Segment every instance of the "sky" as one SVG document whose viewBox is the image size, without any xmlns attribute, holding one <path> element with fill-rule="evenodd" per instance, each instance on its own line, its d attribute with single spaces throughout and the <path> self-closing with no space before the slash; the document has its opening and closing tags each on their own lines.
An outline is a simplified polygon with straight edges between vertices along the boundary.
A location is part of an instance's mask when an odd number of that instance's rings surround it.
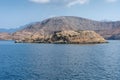
<svg viewBox="0 0 120 80">
<path fill-rule="evenodd" d="M 102 21 L 100 20 L 111 21 L 120 21 L 120 0 L 0 0 L 0 28 L 14 28 L 18 27 L 23 26 L 30 23 L 35 22 L 41 21 L 48 18 L 60 16 L 75 16 L 92 19 L 93 20 Z"/>
</svg>

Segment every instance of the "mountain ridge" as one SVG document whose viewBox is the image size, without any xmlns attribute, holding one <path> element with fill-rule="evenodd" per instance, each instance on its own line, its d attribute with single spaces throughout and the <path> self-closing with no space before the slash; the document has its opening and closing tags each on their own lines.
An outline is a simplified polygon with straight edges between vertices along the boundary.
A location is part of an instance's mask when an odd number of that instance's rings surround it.
<svg viewBox="0 0 120 80">
<path fill-rule="evenodd" d="M 115 21 L 105 22 L 97 21 L 85 18 L 80 17 L 68 16 L 62 16 L 58 17 L 55 17 L 46 19 L 40 22 L 35 22 L 37 23 L 27 25 L 23 30 L 17 31 L 20 32 L 31 32 L 33 33 L 38 32 L 50 34 L 56 31 L 71 30 L 76 30 L 74 31 L 81 30 L 92 30 L 98 33 L 104 37 L 104 38 L 108 39 L 113 35 L 119 34 L 120 32 L 120 21 Z"/>
<path fill-rule="evenodd" d="M 36 34 L 45 35 L 52 34 L 57 31 L 62 31 L 71 30 L 76 31 L 87 30 L 91 30 L 96 32 L 102 36 L 106 39 L 112 39 L 112 35 L 113 36 L 115 35 L 116 37 L 118 33 L 119 36 L 120 32 L 120 21 L 112 21 L 108 22 L 107 20 L 107 22 L 97 21 L 85 18 L 73 16 L 58 16 L 60 17 L 55 17 L 46 19 L 42 21 L 38 22 L 31 23 L 26 25 L 21 29 L 18 30 L 12 34 L 13 37 L 11 38 L 16 39 L 24 38 L 26 36 L 30 36 Z M 118 36 L 116 39 L 119 39 Z M 115 39 L 115 37 L 113 38 Z"/>
</svg>

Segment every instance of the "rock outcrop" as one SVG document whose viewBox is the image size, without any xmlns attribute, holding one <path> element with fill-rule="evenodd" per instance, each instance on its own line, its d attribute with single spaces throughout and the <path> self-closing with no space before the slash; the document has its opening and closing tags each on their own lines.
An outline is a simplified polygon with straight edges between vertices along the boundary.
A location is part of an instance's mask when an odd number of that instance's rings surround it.
<svg viewBox="0 0 120 80">
<path fill-rule="evenodd" d="M 53 33 L 52 39 L 53 43 L 103 43 L 107 41 L 101 36 L 95 32 L 93 31 L 60 31 L 62 32 L 58 32 L 54 34 Z"/>
<path fill-rule="evenodd" d="M 93 31 L 87 31 L 89 30 L 85 31 L 78 31 L 69 30 L 65 31 L 59 31 L 55 32 L 52 34 L 48 35 L 44 35 L 37 33 L 34 34 L 30 36 L 24 37 L 24 39 L 16 40 L 16 42 L 24 42 L 39 43 L 60 43 L 73 44 L 77 44 L 92 43 L 103 43 L 107 42 L 104 38 L 95 32 Z"/>
</svg>

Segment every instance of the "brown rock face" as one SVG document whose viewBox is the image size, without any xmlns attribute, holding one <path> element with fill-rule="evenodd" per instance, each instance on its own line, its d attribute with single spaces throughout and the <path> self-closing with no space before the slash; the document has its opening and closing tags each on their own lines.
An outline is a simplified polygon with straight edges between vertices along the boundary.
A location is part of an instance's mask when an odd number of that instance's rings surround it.
<svg viewBox="0 0 120 80">
<path fill-rule="evenodd" d="M 60 31 L 62 32 L 58 32 L 54 34 L 53 33 L 52 39 L 53 43 L 74 43 L 72 44 L 79 43 L 103 43 L 107 41 L 101 36 L 93 31 Z"/>
<path fill-rule="evenodd" d="M 22 40 L 15 41 L 18 42 L 24 42 L 39 43 L 61 43 L 74 44 L 89 43 L 104 43 L 107 41 L 105 39 L 95 32 L 93 31 L 79 31 L 67 30 L 69 31 L 64 31 L 54 32 L 53 34 L 47 35 L 42 35 L 38 33 L 36 33 L 33 35 L 30 36 L 32 37 L 24 37 L 24 39 Z"/>
<path fill-rule="evenodd" d="M 12 35 L 13 40 L 24 40 L 24 38 L 30 38 L 31 37 L 33 33 L 31 32 L 22 31 L 20 32 L 16 32 L 13 34 Z"/>
<path fill-rule="evenodd" d="M 7 33 L 0 33 L 0 40 L 12 40 L 12 38 L 11 34 Z"/>
</svg>

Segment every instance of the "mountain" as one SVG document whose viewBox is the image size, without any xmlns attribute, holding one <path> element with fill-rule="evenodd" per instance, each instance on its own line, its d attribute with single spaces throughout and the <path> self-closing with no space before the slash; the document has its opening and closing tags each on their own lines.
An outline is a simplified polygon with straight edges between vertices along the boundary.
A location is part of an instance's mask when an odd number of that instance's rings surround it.
<svg viewBox="0 0 120 80">
<path fill-rule="evenodd" d="M 116 21 L 104 22 L 92 20 L 84 18 L 71 16 L 62 16 L 58 17 L 55 17 L 44 20 L 43 21 L 34 23 L 28 25 L 27 24 L 25 28 L 21 30 L 16 32 L 13 34 L 14 38 L 15 39 L 20 38 L 24 38 L 22 37 L 28 36 L 28 37 L 37 33 L 37 34 L 44 35 L 52 34 L 57 31 L 71 30 L 75 31 L 88 30 L 92 30 L 103 36 L 104 38 L 108 39 L 112 38 L 110 37 L 114 35 L 120 34 L 120 21 Z"/>
</svg>

